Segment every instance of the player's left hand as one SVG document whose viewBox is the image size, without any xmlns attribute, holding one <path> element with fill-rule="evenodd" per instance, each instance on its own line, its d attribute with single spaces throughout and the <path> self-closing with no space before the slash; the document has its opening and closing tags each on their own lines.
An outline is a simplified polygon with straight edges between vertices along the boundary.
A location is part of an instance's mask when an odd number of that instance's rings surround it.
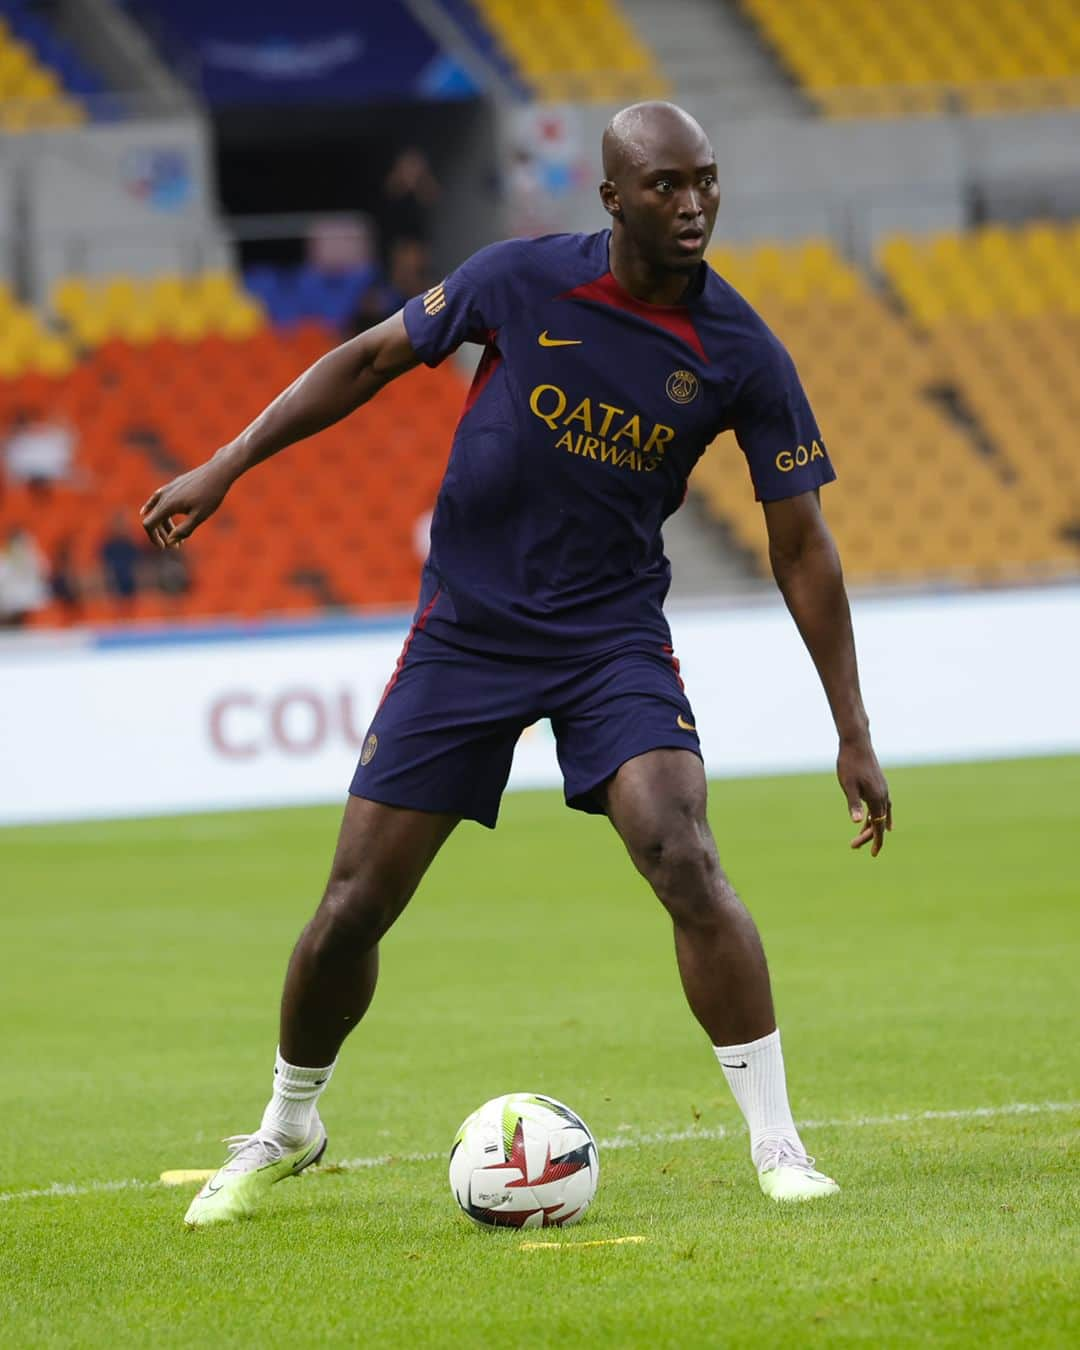
<svg viewBox="0 0 1080 1350">
<path fill-rule="evenodd" d="M 857 741 L 841 743 L 837 764 L 837 776 L 847 799 L 852 821 L 859 827 L 859 832 L 851 842 L 852 849 L 860 849 L 870 841 L 872 857 L 876 857 L 883 847 L 885 832 L 893 829 L 892 806 L 888 786 L 869 738 Z"/>
</svg>

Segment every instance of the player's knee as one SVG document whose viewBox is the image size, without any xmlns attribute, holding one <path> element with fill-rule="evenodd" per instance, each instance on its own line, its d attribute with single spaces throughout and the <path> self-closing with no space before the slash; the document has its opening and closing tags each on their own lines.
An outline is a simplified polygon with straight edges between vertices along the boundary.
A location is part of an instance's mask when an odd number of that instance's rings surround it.
<svg viewBox="0 0 1080 1350">
<path fill-rule="evenodd" d="M 698 922 L 707 921 L 712 913 L 723 906 L 726 892 L 730 888 L 721 868 L 714 843 L 706 825 L 697 819 L 682 817 L 662 824 L 650 834 L 638 851 L 639 866 L 674 919 Z"/>
<path fill-rule="evenodd" d="M 377 943 L 397 915 L 396 897 L 372 886 L 369 878 L 347 873 L 332 876 L 311 924 L 312 936 L 317 946 L 326 950 L 342 947 L 365 949 Z"/>
</svg>

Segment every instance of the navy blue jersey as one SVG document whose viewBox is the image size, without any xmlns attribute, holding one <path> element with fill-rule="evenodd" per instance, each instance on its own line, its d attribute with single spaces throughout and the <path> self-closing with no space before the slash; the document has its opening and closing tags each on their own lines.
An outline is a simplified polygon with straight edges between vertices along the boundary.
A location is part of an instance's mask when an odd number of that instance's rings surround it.
<svg viewBox="0 0 1080 1350">
<path fill-rule="evenodd" d="M 403 318 L 418 357 L 434 367 L 466 340 L 485 345 L 455 436 L 433 517 L 430 554 L 422 581 L 418 622 L 436 636 L 476 650 L 531 656 L 553 656 L 671 641 L 661 607 L 671 580 L 661 536 L 661 524 L 684 500 L 688 474 L 718 433 L 732 428 L 747 460 L 757 497 L 767 502 L 800 494 L 836 477 L 790 356 L 752 307 L 704 263 L 681 304 L 661 307 L 634 298 L 619 285 L 608 267 L 609 232 L 501 242 L 481 250 L 438 285 L 406 304 Z"/>
</svg>

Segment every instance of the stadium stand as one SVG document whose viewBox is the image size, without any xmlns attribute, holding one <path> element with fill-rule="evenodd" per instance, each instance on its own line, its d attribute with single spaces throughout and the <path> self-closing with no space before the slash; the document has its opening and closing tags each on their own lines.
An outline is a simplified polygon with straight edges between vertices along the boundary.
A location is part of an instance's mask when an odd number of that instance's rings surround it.
<svg viewBox="0 0 1080 1350">
<path fill-rule="evenodd" d="M 415 539 L 435 496 L 464 393 L 462 381 L 453 369 L 421 370 L 389 386 L 379 400 L 338 426 L 252 474 L 189 551 L 190 585 L 182 594 L 167 594 L 148 583 L 128 606 L 108 598 L 95 583 L 101 539 L 112 515 L 120 511 L 134 523 L 134 508 L 159 483 L 203 459 L 332 344 L 332 335 L 324 327 L 307 323 L 283 334 L 268 327 L 237 341 L 214 335 L 189 343 L 163 338 L 141 345 L 115 339 L 105 341 L 67 374 L 51 379 L 36 374 L 0 381 L 0 427 L 10 426 L 17 416 L 61 420 L 77 429 L 76 462 L 70 480 L 41 487 L 8 483 L 0 496 L 0 536 L 18 524 L 28 528 L 51 561 L 63 547 L 88 595 L 77 609 L 53 603 L 34 617 L 38 626 L 114 620 L 294 613 L 339 606 L 408 604 L 414 599 L 420 568 Z M 160 556 L 146 551 L 147 569 Z"/>
<path fill-rule="evenodd" d="M 262 308 L 229 271 L 210 271 L 190 277 L 168 274 L 147 278 L 120 275 L 96 280 L 73 277 L 60 278 L 51 289 L 50 304 L 53 314 L 80 347 L 91 348 L 116 337 L 138 346 L 164 336 L 193 343 L 213 333 L 232 338 L 249 337 L 267 322 Z"/>
<path fill-rule="evenodd" d="M 45 375 L 62 375 L 73 367 L 75 355 L 70 342 L 50 329 L 35 310 L 19 301 L 5 283 L 0 282 L 0 380 L 15 378 L 29 372 Z"/>
<path fill-rule="evenodd" d="M 321 320 L 335 328 L 342 329 L 356 312 L 363 297 L 379 277 L 379 269 L 373 265 L 350 267 L 333 271 L 310 265 L 287 267 L 268 264 L 255 264 L 245 269 L 244 280 L 248 292 L 262 304 L 271 322 L 280 326 L 288 326 L 304 320 Z"/>
<path fill-rule="evenodd" d="M 990 582 L 1023 575 L 1041 576 L 1076 568 L 1077 544 L 1067 527 L 1080 518 L 1075 501 L 1052 500 L 1050 476 L 1041 466 L 1059 459 L 1044 431 L 1066 424 L 1075 396 L 1060 398 L 1077 363 L 1080 344 L 1056 352 L 1055 376 L 1044 374 L 1008 420 L 996 420 L 1017 384 L 1014 372 L 1004 384 L 988 355 L 1001 334 L 966 349 L 962 337 L 951 347 L 926 334 L 841 259 L 826 240 L 812 240 L 794 248 L 764 245 L 747 250 L 716 249 L 710 261 L 761 310 L 792 352 L 839 470 L 838 482 L 825 490 L 826 508 L 850 577 L 857 582 L 891 584 L 940 580 Z M 768 567 L 767 546 L 759 509 L 732 479 L 734 439 L 725 435 L 699 465 L 691 482 L 763 574 Z M 1040 396 L 1042 390 L 1056 409 L 1025 420 Z M 1049 316 L 1045 335 L 1059 331 L 1060 316 Z M 997 452 L 998 441 L 1012 435 L 1010 454 Z M 973 380 L 980 394 L 964 400 Z"/>
<path fill-rule="evenodd" d="M 1010 495 L 1030 529 L 1041 521 L 1055 538 L 1072 542 L 1074 560 L 1080 537 L 1080 460 L 1076 448 L 1076 427 L 1080 422 L 1080 226 L 1036 222 L 1016 230 L 993 226 L 966 234 L 948 234 L 917 241 L 899 236 L 883 244 L 880 261 L 887 279 L 915 319 L 926 328 L 938 362 L 939 378 L 964 416 L 978 427 L 985 449 L 1008 482 Z"/>
<path fill-rule="evenodd" d="M 570 7 L 561 0 L 540 0 L 524 5 L 515 0 L 473 0 L 468 30 L 475 32 L 477 18 L 494 40 L 480 45 L 500 52 L 503 64 L 511 66 L 519 83 L 539 98 L 550 101 L 603 102 L 666 96 L 670 89 L 653 54 L 648 50 L 615 0 L 583 0 Z M 466 0 L 459 0 L 452 8 L 460 13 Z"/>
<path fill-rule="evenodd" d="M 52 419 L 76 429 L 75 472 L 47 490 L 10 482 L 0 497 L 0 533 L 26 525 L 51 561 L 64 552 L 87 597 L 78 608 L 54 603 L 35 617 L 36 624 L 305 612 L 338 606 L 409 604 L 420 567 L 416 538 L 436 491 L 464 392 L 460 376 L 449 366 L 395 383 L 351 420 L 252 475 L 187 554 L 188 589 L 167 595 L 151 581 L 129 605 L 104 596 L 95 581 L 102 531 L 116 511 L 127 513 L 157 484 L 205 456 L 333 342 L 332 328 L 291 315 L 287 327 L 275 327 L 229 272 L 192 277 L 64 279 L 53 288 L 50 307 L 67 334 L 52 332 L 33 311 L 0 289 L 0 429 L 21 420 Z M 992 581 L 1075 569 L 1080 541 L 1080 466 L 1071 435 L 1080 413 L 1080 226 L 1034 225 L 1020 230 L 989 228 L 966 235 L 889 239 L 880 252 L 891 295 L 881 294 L 824 239 L 713 250 L 710 262 L 757 306 L 793 351 L 841 475 L 826 491 L 827 512 L 852 581 L 877 584 Z M 761 514 L 745 484 L 732 437 L 724 436 L 700 462 L 691 487 L 762 574 L 769 564 Z"/>
<path fill-rule="evenodd" d="M 740 0 L 781 62 L 825 114 L 844 117 L 874 117 L 962 110 L 977 113 L 1080 105 L 1080 8 L 1070 0 L 1046 0 L 1033 6 L 1022 0 L 953 0 L 945 6 L 933 0 L 906 0 L 905 4 L 877 5 L 858 0 Z"/>
<path fill-rule="evenodd" d="M 36 131 L 76 126 L 87 120 L 86 100 L 102 93 L 102 83 L 85 64 L 72 46 L 55 33 L 50 24 L 24 0 L 3 0 L 0 4 L 0 132 Z"/>
<path fill-rule="evenodd" d="M 485 21 L 475 0 L 440 0 L 442 9 L 456 26 L 465 40 L 493 69 L 510 94 L 516 99 L 527 100 L 532 96 L 532 91 L 522 78 L 512 57 L 500 44 L 491 26 Z"/>
</svg>

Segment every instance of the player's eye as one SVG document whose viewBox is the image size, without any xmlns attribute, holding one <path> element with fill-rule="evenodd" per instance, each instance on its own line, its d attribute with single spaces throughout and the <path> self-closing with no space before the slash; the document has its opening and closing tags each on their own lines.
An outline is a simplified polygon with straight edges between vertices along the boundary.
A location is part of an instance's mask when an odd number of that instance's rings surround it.
<svg viewBox="0 0 1080 1350">
<path fill-rule="evenodd" d="M 664 179 L 657 181 L 654 185 L 657 191 L 666 194 L 670 193 L 672 190 L 672 184 L 670 180 Z"/>
<path fill-rule="evenodd" d="M 706 188 L 710 188 L 716 183 L 716 177 L 712 174 L 705 174 L 701 180 L 701 185 Z"/>
</svg>

